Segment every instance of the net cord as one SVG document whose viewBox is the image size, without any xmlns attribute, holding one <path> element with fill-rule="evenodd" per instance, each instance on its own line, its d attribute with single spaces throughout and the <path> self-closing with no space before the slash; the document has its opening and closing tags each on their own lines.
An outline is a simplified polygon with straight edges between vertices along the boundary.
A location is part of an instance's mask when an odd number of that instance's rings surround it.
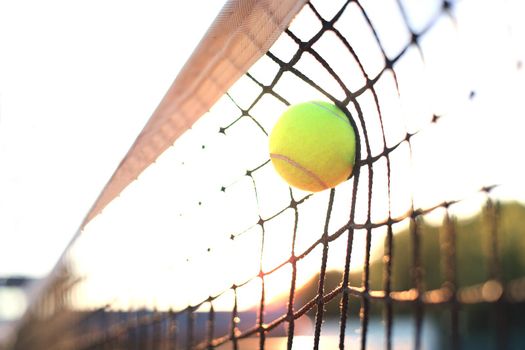
<svg viewBox="0 0 525 350">
<path fill-rule="evenodd" d="M 184 66 L 135 141 L 101 192 L 51 271 L 46 278 L 34 283 L 28 291 L 28 310 L 21 319 L 17 321 L 17 325 L 25 324 L 40 295 L 51 288 L 54 281 L 59 278 L 64 267 L 64 259 L 69 249 L 80 235 L 87 224 L 97 215 L 169 147 L 196 121 L 213 106 L 216 101 L 261 57 L 265 54 L 303 6 L 307 0 L 228 0 Z M 17 337 L 12 333 L 11 338 Z"/>
</svg>

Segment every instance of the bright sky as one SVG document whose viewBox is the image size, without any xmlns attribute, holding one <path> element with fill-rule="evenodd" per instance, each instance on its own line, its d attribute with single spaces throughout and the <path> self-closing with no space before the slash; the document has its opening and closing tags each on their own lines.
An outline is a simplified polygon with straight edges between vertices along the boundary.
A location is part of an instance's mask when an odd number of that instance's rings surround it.
<svg viewBox="0 0 525 350">
<path fill-rule="evenodd" d="M 0 236 L 4 254 L 0 254 L 0 272 L 42 275 L 52 266 L 102 188 L 219 9 L 219 1 L 192 1 L 181 5 L 94 2 L 83 6 L 69 2 L 46 4 L 0 3 L 0 43 L 3 54 L 0 58 L 0 165 Z M 267 218 L 289 203 L 288 189 L 267 166 L 256 176 L 258 202 L 255 197 L 251 180 L 241 174 L 267 159 L 266 138 L 247 117 L 229 130 L 225 139 L 216 130 L 232 121 L 236 111 L 226 97 L 205 116 L 116 200 L 89 225 L 73 251 L 77 272 L 90 276 L 79 292 L 80 300 L 103 304 L 119 295 L 122 308 L 135 303 L 161 306 L 194 303 L 258 273 L 261 240 L 258 215 Z M 384 102 L 388 106 L 389 136 L 419 129 L 434 110 L 450 115 L 415 138 L 414 165 L 399 156 L 392 176 L 393 207 L 401 213 L 407 207 L 406 189 L 414 188 L 416 207 L 426 207 L 447 198 L 462 198 L 491 183 L 515 184 L 505 197 L 525 199 L 524 187 L 519 185 L 525 175 L 523 166 L 516 161 L 525 145 L 520 131 L 524 130 L 522 96 L 525 86 L 524 71 L 516 72 L 516 59 L 525 53 L 517 38 L 525 38 L 525 31 L 516 10 L 507 12 L 489 2 L 467 1 L 456 10 L 461 24 L 459 39 L 455 35 L 453 22 L 445 19 L 422 41 L 426 62 L 423 66 L 416 50 L 412 50 L 397 64 L 402 99 L 398 100 L 391 77 L 381 80 Z M 264 271 L 289 257 L 294 216 L 288 211 L 266 225 Z M 296 251 L 301 252 L 320 236 L 328 191 L 309 199 L 302 208 Z M 393 55 L 408 38 L 398 14 L 371 6 L 371 16 L 388 25 L 378 29 L 388 44 L 386 52 Z M 338 26 L 364 54 L 367 69 L 378 64 L 370 34 L 359 30 L 360 17 L 354 9 Z M 314 46 L 353 87 L 361 86 L 360 77 L 334 47 L 329 34 Z M 323 97 L 288 73 L 275 88 L 292 103 Z M 349 181 L 338 188 L 330 230 L 335 231 L 347 218 L 351 189 Z M 268 130 L 285 107 L 268 99 L 253 114 Z M 306 55 L 297 66 L 337 96 L 337 88 Z M 257 87 L 244 77 L 231 90 L 231 95 L 243 106 L 256 96 Z M 381 143 L 370 94 L 362 100 L 373 148 Z M 268 299 L 289 286 L 289 265 L 267 279 Z M 319 248 L 300 264 L 299 279 L 303 282 L 319 269 Z M 306 11 L 294 23 L 292 30 L 307 39 L 317 29 Z M 272 77 L 276 68 L 264 57 L 251 71 L 262 80 Z M 329 267 L 341 266 L 345 244 L 335 241 L 330 251 Z M 386 200 L 374 197 L 374 221 L 385 215 Z M 283 40 L 274 46 L 279 55 L 288 55 L 295 45 Z M 411 3 L 422 23 L 434 12 Z M 354 247 L 356 265 L 363 260 L 362 234 Z M 249 295 L 257 296 L 257 281 L 242 289 Z M 180 283 L 191 280 L 193 288 L 180 289 Z M 469 90 L 476 89 L 476 99 L 469 103 Z M 244 232 L 233 244 L 229 234 Z M 512 36 L 503 21 L 514 23 Z M 376 183 L 385 185 L 386 178 L 378 174 Z M 225 193 L 218 191 L 223 184 L 229 187 Z"/>
<path fill-rule="evenodd" d="M 199 0 L 181 2 L 164 0 L 146 1 L 92 1 L 86 2 L 61 0 L 39 1 L 12 1 L 0 0 L 0 128 L 0 275 L 18 274 L 43 275 L 52 267 L 105 184 L 204 33 L 222 6 L 223 1 Z"/>
</svg>

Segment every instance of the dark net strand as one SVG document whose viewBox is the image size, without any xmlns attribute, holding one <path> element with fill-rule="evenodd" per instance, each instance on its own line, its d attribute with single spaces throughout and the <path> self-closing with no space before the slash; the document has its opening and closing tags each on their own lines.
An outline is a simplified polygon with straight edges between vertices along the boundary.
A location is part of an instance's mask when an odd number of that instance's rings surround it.
<svg viewBox="0 0 525 350">
<path fill-rule="evenodd" d="M 228 239 L 232 244 L 246 235 L 260 234 L 259 271 L 250 277 L 183 309 L 155 310 L 142 309 L 115 311 L 110 303 L 97 309 L 81 312 L 72 324 L 68 320 L 70 309 L 71 291 L 76 283 L 66 276 L 55 283 L 38 304 L 36 314 L 51 311 L 50 322 L 33 317 L 20 330 L 15 349 L 249 349 L 272 349 L 271 336 L 282 326 L 286 331 L 284 348 L 297 348 L 297 323 L 306 318 L 312 319 L 311 348 L 322 349 L 327 308 L 334 303 L 338 304 L 337 346 L 340 350 L 348 347 L 350 321 L 359 318 L 359 349 L 369 349 L 370 323 L 374 310 L 380 310 L 384 328 L 384 349 L 395 349 L 397 310 L 408 310 L 413 329 L 412 349 L 424 349 L 424 323 L 428 314 L 439 312 L 448 328 L 445 343 L 451 349 L 461 349 L 463 307 L 490 304 L 498 349 L 509 348 L 506 309 L 525 302 L 525 277 L 509 280 L 505 279 L 501 253 L 502 242 L 500 201 L 493 193 L 499 188 L 489 183 L 471 196 L 483 197 L 484 204 L 481 212 L 486 240 L 481 247 L 485 250 L 487 275 L 481 283 L 466 285 L 460 284 L 458 238 L 462 233 L 453 209 L 469 198 L 446 199 L 428 206 L 418 206 L 412 194 L 408 194 L 410 205 L 402 211 L 394 211 L 393 196 L 397 186 L 391 178 L 396 170 L 395 155 L 406 150 L 412 159 L 414 150 L 413 141 L 420 133 L 454 116 L 444 112 L 436 113 L 422 122 L 418 130 L 410 129 L 393 141 L 389 136 L 388 106 L 383 105 L 379 83 L 386 74 L 392 78 L 397 95 L 403 94 L 398 63 L 415 50 L 424 63 L 426 52 L 422 43 L 436 25 L 445 18 L 455 23 L 454 10 L 457 3 L 441 0 L 433 16 L 415 30 L 406 4 L 400 0 L 395 3 L 410 39 L 392 56 L 385 44 L 368 9 L 369 2 L 354 0 L 344 2 L 328 19 L 314 0 L 308 3 L 302 11 L 313 17 L 320 29 L 306 40 L 291 25 L 280 38 L 295 44 L 297 48 L 291 57 L 285 58 L 273 47 L 264 58 L 278 67 L 271 79 L 265 77 L 264 82 L 254 71 L 247 72 L 245 79 L 260 90 L 249 103 L 240 100 L 232 90 L 226 96 L 238 111 L 237 116 L 219 128 L 219 134 L 227 140 L 231 129 L 248 119 L 266 137 L 270 130 L 254 111 L 268 96 L 286 107 L 294 102 L 279 90 L 279 83 L 288 76 L 296 78 L 343 110 L 358 133 L 357 157 L 353 176 L 349 179 L 350 197 L 345 203 L 346 221 L 334 229 L 332 225 L 334 211 L 342 204 L 338 188 L 330 190 L 322 212 L 317 213 L 316 220 L 324 223 L 315 240 L 303 248 L 297 246 L 299 228 L 304 208 L 316 195 L 298 193 L 288 188 L 288 204 L 268 215 L 260 214 L 248 229 L 231 233 Z M 372 73 L 347 35 L 338 26 L 350 10 L 358 11 L 382 56 L 383 66 Z M 263 259 L 268 253 L 268 226 L 290 212 L 293 224 L 289 256 L 271 268 L 266 268 Z M 335 36 L 345 54 L 352 58 L 364 81 L 362 86 L 350 86 L 317 45 L 326 35 Z M 429 267 L 424 264 L 423 245 L 430 232 L 425 225 L 427 217 L 440 214 L 438 265 L 442 274 L 440 286 L 426 285 Z M 302 263 L 313 255 L 314 250 L 320 254 L 315 296 L 298 304 L 298 272 Z M 267 280 L 285 269 L 290 271 L 289 288 L 279 316 L 268 316 Z M 268 159 L 240 174 L 235 182 L 223 184 L 216 192 L 227 193 L 239 180 L 249 179 L 258 204 L 268 193 L 257 177 L 272 165 Z M 243 291 L 250 283 L 259 283 L 260 291 L 254 319 L 249 325 L 243 322 L 239 302 Z M 340 281 L 335 287 L 328 283 L 330 254 L 335 245 L 344 246 L 344 260 L 340 262 Z M 398 255 L 408 255 L 410 289 L 396 290 L 394 276 Z M 363 238 L 364 255 L 359 285 L 353 281 L 351 266 L 357 238 Z M 376 243 L 374 236 L 383 233 L 380 285 L 372 283 L 376 271 L 372 268 Z M 313 60 L 332 82 L 317 79 L 301 69 L 300 62 L 306 56 Z M 381 186 L 386 199 L 386 216 L 379 220 L 374 217 L 377 186 Z M 226 329 L 220 325 L 217 303 L 226 298 L 232 299 Z M 408 246 L 396 245 L 396 233 L 400 224 L 407 224 Z M 362 104 L 366 96 L 377 121 L 371 122 L 369 107 Z M 460 98 L 465 102 L 476 97 L 473 89 Z M 242 345 L 248 338 L 257 338 L 257 343 L 251 347 Z M 211 242 L 204 255 L 220 249 Z M 380 180 L 379 169 L 384 169 L 386 181 Z M 204 143 L 202 149 L 214 146 Z M 374 127 L 379 137 L 372 136 Z"/>
</svg>

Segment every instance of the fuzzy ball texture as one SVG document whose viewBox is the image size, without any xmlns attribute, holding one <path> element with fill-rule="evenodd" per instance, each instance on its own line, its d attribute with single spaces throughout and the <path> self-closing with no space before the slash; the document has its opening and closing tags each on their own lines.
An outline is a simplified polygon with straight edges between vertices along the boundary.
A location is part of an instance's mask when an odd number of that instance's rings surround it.
<svg viewBox="0 0 525 350">
<path fill-rule="evenodd" d="M 272 130 L 269 140 L 269 147 L 272 163 L 279 175 L 290 185 L 306 191 L 317 192 L 336 186 L 350 177 L 352 173 L 355 160 L 356 146 L 356 137 L 355 132 L 346 115 L 334 104 L 318 101 L 310 101 L 291 106 L 282 115 Z"/>
</svg>

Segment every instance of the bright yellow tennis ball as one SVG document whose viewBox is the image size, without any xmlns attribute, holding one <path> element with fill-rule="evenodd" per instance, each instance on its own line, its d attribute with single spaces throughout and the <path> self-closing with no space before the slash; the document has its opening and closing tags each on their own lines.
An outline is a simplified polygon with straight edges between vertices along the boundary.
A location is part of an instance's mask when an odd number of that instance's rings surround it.
<svg viewBox="0 0 525 350">
<path fill-rule="evenodd" d="M 269 147 L 272 163 L 276 170 L 287 183 L 300 189 L 312 192 L 320 191 L 334 187 L 349 178 L 352 173 L 355 159 L 356 147 L 356 139 L 355 132 L 346 115 L 337 107 L 331 103 L 316 101 L 312 101 L 291 106 L 282 115 L 272 130 L 269 140 Z"/>
</svg>

